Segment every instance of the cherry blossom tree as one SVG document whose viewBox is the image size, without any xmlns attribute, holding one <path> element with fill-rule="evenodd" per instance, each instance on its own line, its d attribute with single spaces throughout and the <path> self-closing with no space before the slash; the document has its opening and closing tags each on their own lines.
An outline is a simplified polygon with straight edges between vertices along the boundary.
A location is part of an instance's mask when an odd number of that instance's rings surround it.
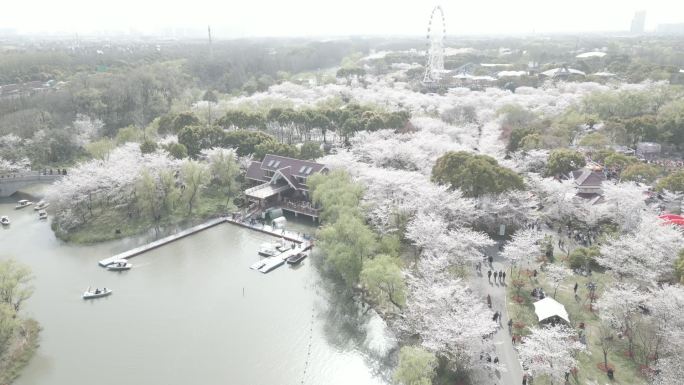
<svg viewBox="0 0 684 385">
<path fill-rule="evenodd" d="M 586 351 L 585 346 L 579 342 L 577 335 L 573 330 L 563 325 L 558 326 L 536 327 L 530 328 L 530 334 L 523 338 L 523 343 L 518 346 L 518 352 L 523 363 L 534 377 L 541 376 L 546 376 L 552 383 L 564 381 L 565 373 L 568 373 L 578 365 L 577 354 Z"/>
<path fill-rule="evenodd" d="M 474 218 L 481 216 L 476 206 L 475 200 L 463 197 L 460 191 L 437 185 L 431 182 L 428 175 L 413 171 L 380 168 L 360 161 L 350 152 L 343 152 L 335 155 L 324 157 L 319 161 L 333 168 L 346 169 L 353 178 L 365 186 L 363 201 L 366 216 L 371 224 L 382 233 L 399 230 L 403 231 L 410 219 L 419 212 L 432 213 L 438 213 L 443 216 L 451 223 L 455 225 L 461 225 L 470 224 Z"/>
<path fill-rule="evenodd" d="M 525 262 L 529 263 L 530 257 L 537 257 L 540 251 L 539 243 L 543 237 L 542 233 L 533 229 L 523 229 L 516 232 L 508 243 L 505 245 L 501 254 L 504 258 L 508 260 L 511 266 L 518 266 Z"/>
<path fill-rule="evenodd" d="M 0 174 L 5 173 L 16 173 L 24 171 L 28 171 L 30 168 L 30 160 L 26 158 L 23 158 L 17 161 L 11 161 L 1 158 L 0 159 Z"/>
<path fill-rule="evenodd" d="M 441 271 L 453 266 L 462 266 L 469 262 L 474 262 L 482 260 L 484 249 L 495 243 L 487 234 L 464 227 L 457 226 L 450 229 L 445 219 L 436 214 L 419 213 L 409 222 L 405 236 L 417 247 L 422 258 L 430 259 L 433 266 Z"/>
<path fill-rule="evenodd" d="M 418 254 L 422 254 L 424 250 L 432 250 L 434 247 L 434 242 L 444 237 L 449 226 L 442 216 L 432 213 L 418 213 L 407 225 L 405 236 L 408 240 L 411 240 L 413 245 L 418 249 Z M 440 246 L 438 249 L 443 250 Z"/>
<path fill-rule="evenodd" d="M 478 198 L 477 203 L 477 207 L 478 211 L 473 211 L 473 214 L 478 215 L 475 224 L 479 227 L 488 229 L 492 232 L 498 231 L 498 227 L 503 224 L 514 229 L 524 227 L 529 221 L 538 218 L 537 207 L 539 203 L 537 198 L 531 192 L 514 190 L 515 191 L 508 191 L 498 195 L 486 195 Z"/>
<path fill-rule="evenodd" d="M 617 183 L 610 181 L 605 181 L 602 185 L 603 192 L 606 202 L 605 204 L 607 216 L 620 226 L 623 231 L 629 231 L 633 230 L 639 226 L 639 222 L 646 208 L 645 199 L 646 199 L 645 188 L 638 185 L 633 182 Z"/>
<path fill-rule="evenodd" d="M 681 310 L 684 305 L 684 288 L 679 285 L 666 285 L 648 293 L 643 315 L 645 320 L 642 330 L 638 335 L 643 353 L 642 362 L 649 363 L 652 358 L 656 360 L 656 383 L 668 383 L 663 381 L 675 374 L 684 375 L 683 367 L 674 362 L 681 362 L 684 357 L 684 320 L 681 316 Z"/>
<path fill-rule="evenodd" d="M 547 280 L 552 284 L 554 291 L 553 298 L 555 299 L 558 288 L 563 281 L 567 278 L 573 274 L 569 269 L 557 264 L 550 264 L 545 267 L 545 272 Z"/>
<path fill-rule="evenodd" d="M 136 182 L 144 169 L 156 178 L 163 170 L 178 170 L 180 162 L 170 158 L 167 153 L 160 151 L 148 154 L 141 154 L 139 145 L 130 142 L 114 150 L 106 160 L 93 160 L 82 163 L 71 169 L 68 175 L 55 182 L 46 192 L 46 199 L 51 202 L 51 207 L 55 213 L 55 223 L 63 232 L 84 224 L 96 214 L 98 209 L 110 208 L 131 209 L 135 201 L 134 196 Z"/>
<path fill-rule="evenodd" d="M 72 125 L 76 135 L 76 141 L 78 145 L 83 146 L 102 135 L 102 129 L 104 128 L 104 124 L 101 120 L 92 118 L 83 114 L 78 114 Z"/>
<path fill-rule="evenodd" d="M 653 377 L 652 385 L 667 385 L 680 384 L 684 375 L 684 360 L 681 359 L 684 357 L 684 351 L 681 351 L 676 355 L 661 358 L 657 360 Z M 683 346 L 684 341 L 680 338 L 678 339 L 679 347 Z"/>
<path fill-rule="evenodd" d="M 519 151 L 511 154 L 511 160 L 504 160 L 500 163 L 505 166 L 513 169 L 518 172 L 527 172 L 540 174 L 543 173 L 548 162 L 549 150 L 531 150 L 529 151 Z"/>
<path fill-rule="evenodd" d="M 601 320 L 608 325 L 621 335 L 626 337 L 628 341 L 628 352 L 633 355 L 635 337 L 642 320 L 643 306 L 646 300 L 645 294 L 637 289 L 636 285 L 626 284 L 620 284 L 605 291 L 597 303 Z"/>
<path fill-rule="evenodd" d="M 664 189 L 660 194 L 663 198 L 663 207 L 666 212 L 681 212 L 684 207 L 684 193 L 680 192 L 674 192 Z"/>
<path fill-rule="evenodd" d="M 551 219 L 556 220 L 564 220 L 575 215 L 575 209 L 574 198 L 576 194 L 575 186 L 573 180 L 567 180 L 559 181 L 552 178 L 545 178 L 535 174 L 528 175 L 528 182 L 532 187 L 533 191 L 536 191 L 539 195 L 544 208 L 545 215 Z"/>
<path fill-rule="evenodd" d="M 681 229 L 675 225 L 670 225 L 653 215 L 646 215 L 641 218 L 641 222 L 633 232 L 608 239 L 600 248 L 601 253 L 596 259 L 599 264 L 611 270 L 620 277 L 629 277 L 647 284 L 653 284 L 659 279 L 673 272 L 674 264 L 678 251 L 684 247 L 684 240 Z"/>
<path fill-rule="evenodd" d="M 404 314 L 398 325 L 399 330 L 409 335 L 416 335 L 420 336 L 422 346 L 438 355 L 449 359 L 452 365 L 463 368 L 469 368 L 478 363 L 477 357 L 481 351 L 485 350 L 489 341 L 482 338 L 494 332 L 497 326 L 492 319 L 493 314 L 479 298 L 468 290 L 461 281 L 452 279 L 435 279 L 430 276 L 415 276 L 408 279 L 410 292 Z"/>
<path fill-rule="evenodd" d="M 576 219 L 586 224 L 588 229 L 594 229 L 598 227 L 601 222 L 609 217 L 609 208 L 602 204 L 596 204 L 589 200 L 582 200 L 576 204 L 576 213 L 575 215 Z"/>
</svg>

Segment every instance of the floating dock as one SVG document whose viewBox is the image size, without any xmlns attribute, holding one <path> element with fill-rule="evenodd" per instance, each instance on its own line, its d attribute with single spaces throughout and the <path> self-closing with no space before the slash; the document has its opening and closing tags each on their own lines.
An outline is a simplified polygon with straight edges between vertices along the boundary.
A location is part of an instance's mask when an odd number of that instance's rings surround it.
<svg viewBox="0 0 684 385">
<path fill-rule="evenodd" d="M 264 258 L 256 262 L 250 266 L 250 269 L 257 270 L 263 273 L 267 273 L 284 264 L 288 257 L 292 256 L 305 251 L 311 248 L 311 243 L 307 241 L 303 241 L 297 245 L 294 249 L 289 249 L 283 252 L 276 256 Z"/>
<path fill-rule="evenodd" d="M 306 242 L 306 239 L 303 238 L 300 233 L 277 229 L 272 228 L 271 226 L 258 224 L 254 225 L 229 218 L 225 218 L 226 222 L 231 223 L 236 225 L 254 230 L 274 236 L 286 239 L 286 240 L 298 243 Z"/>
<path fill-rule="evenodd" d="M 303 251 L 311 247 L 311 243 L 303 237 L 301 233 L 275 229 L 270 226 L 256 225 L 239 221 L 229 217 L 220 217 L 160 239 L 99 261 L 100 266 L 105 267 L 119 260 L 126 260 L 149 251 L 215 226 L 224 223 L 229 223 L 254 230 L 290 241 L 299 244 L 294 250 Z M 271 258 L 279 258 L 285 256 L 282 261 L 292 254 L 290 249 L 279 255 Z"/>
<path fill-rule="evenodd" d="M 226 222 L 228 218 L 220 217 L 187 229 L 180 232 L 160 239 L 144 245 L 102 260 L 98 262 L 100 266 L 105 267 L 113 263 L 118 260 L 125 260 L 162 246 L 188 236 Z"/>
</svg>

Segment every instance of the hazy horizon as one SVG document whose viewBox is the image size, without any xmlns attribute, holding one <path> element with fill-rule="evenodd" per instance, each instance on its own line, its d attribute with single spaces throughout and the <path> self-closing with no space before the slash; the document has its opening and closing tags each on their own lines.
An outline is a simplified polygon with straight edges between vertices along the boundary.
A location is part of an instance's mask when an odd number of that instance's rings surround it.
<svg viewBox="0 0 684 385">
<path fill-rule="evenodd" d="M 12 2 L 4 6 L 0 19 L 0 31 L 11 32 L 21 35 L 56 34 L 131 34 L 199 37 L 206 33 L 207 24 L 211 26 L 215 38 L 359 36 L 421 36 L 425 34 L 430 13 L 436 2 L 398 4 L 388 0 L 365 1 L 349 0 L 344 3 L 318 0 L 292 0 L 287 2 L 264 0 L 217 5 L 207 0 L 197 0 L 191 3 L 186 2 L 153 0 L 149 1 L 120 0 L 115 6 L 105 6 L 83 0 L 38 0 L 34 2 Z M 587 0 L 577 0 L 570 2 L 531 0 L 520 0 L 514 3 L 506 1 L 482 2 L 462 4 L 442 2 L 446 20 L 447 35 L 492 35 L 541 33 L 548 34 L 610 32 L 628 31 L 635 11 L 646 10 L 646 32 L 654 30 L 658 24 L 684 23 L 684 2 L 674 3 L 670 0 L 636 0 L 599 2 Z"/>
</svg>

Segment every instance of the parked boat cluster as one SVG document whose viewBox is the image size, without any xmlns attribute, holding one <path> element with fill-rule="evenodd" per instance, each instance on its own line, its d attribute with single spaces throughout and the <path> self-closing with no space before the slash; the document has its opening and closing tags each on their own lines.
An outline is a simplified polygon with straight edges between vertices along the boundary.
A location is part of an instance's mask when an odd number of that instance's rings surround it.
<svg viewBox="0 0 684 385">
<path fill-rule="evenodd" d="M 283 238 L 277 242 L 262 244 L 257 255 L 265 257 L 250 266 L 251 269 L 256 270 L 262 273 L 267 273 L 280 266 L 286 263 L 292 265 L 297 265 L 308 256 L 308 250 L 312 245 L 307 242 L 300 243 L 290 242 L 286 242 Z"/>
<path fill-rule="evenodd" d="M 30 206 L 34 206 L 34 211 L 37 211 L 39 219 L 44 220 L 48 219 L 48 214 L 45 209 L 49 206 L 49 203 L 42 200 L 34 205 L 34 202 L 27 200 L 18 200 L 14 210 L 18 210 L 26 208 Z M 8 226 L 12 223 L 9 217 L 10 216 L 4 215 L 0 217 L 0 225 L 4 226 Z"/>
</svg>

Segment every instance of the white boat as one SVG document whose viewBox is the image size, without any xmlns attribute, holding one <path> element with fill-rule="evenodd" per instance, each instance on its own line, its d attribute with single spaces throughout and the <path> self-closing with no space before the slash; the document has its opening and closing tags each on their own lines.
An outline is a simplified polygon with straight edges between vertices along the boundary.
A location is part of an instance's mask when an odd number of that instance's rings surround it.
<svg viewBox="0 0 684 385">
<path fill-rule="evenodd" d="M 15 209 L 19 209 L 27 207 L 33 204 L 33 202 L 26 200 L 20 200 L 17 202 L 17 206 L 16 204 Z"/>
<path fill-rule="evenodd" d="M 38 213 L 39 219 L 47 219 L 48 216 L 46 211 L 42 210 L 41 209 Z"/>
<path fill-rule="evenodd" d="M 130 270 L 133 266 L 133 265 L 125 260 L 117 260 L 119 261 L 115 261 L 110 264 L 106 266 L 106 269 L 112 271 L 121 271 Z"/>
<path fill-rule="evenodd" d="M 10 224 L 10 220 L 8 216 L 2 216 L 0 219 L 0 224 L 2 224 L 4 226 L 8 226 Z"/>
<path fill-rule="evenodd" d="M 45 200 L 41 200 L 34 206 L 34 210 L 36 211 L 43 210 L 49 206 L 49 203 L 44 201 Z"/>
<path fill-rule="evenodd" d="M 294 248 L 292 246 L 293 244 L 288 242 L 284 239 L 282 239 L 278 241 L 276 248 L 278 251 L 283 252 L 284 252 Z"/>
<path fill-rule="evenodd" d="M 280 254 L 280 252 L 275 248 L 278 247 L 268 243 L 264 243 L 266 244 L 262 244 L 258 252 L 259 255 L 266 257 L 272 257 Z"/>
<path fill-rule="evenodd" d="M 112 290 L 107 288 L 91 290 L 89 287 L 83 294 L 83 299 L 92 299 L 104 297 L 110 295 L 112 292 Z"/>
</svg>

